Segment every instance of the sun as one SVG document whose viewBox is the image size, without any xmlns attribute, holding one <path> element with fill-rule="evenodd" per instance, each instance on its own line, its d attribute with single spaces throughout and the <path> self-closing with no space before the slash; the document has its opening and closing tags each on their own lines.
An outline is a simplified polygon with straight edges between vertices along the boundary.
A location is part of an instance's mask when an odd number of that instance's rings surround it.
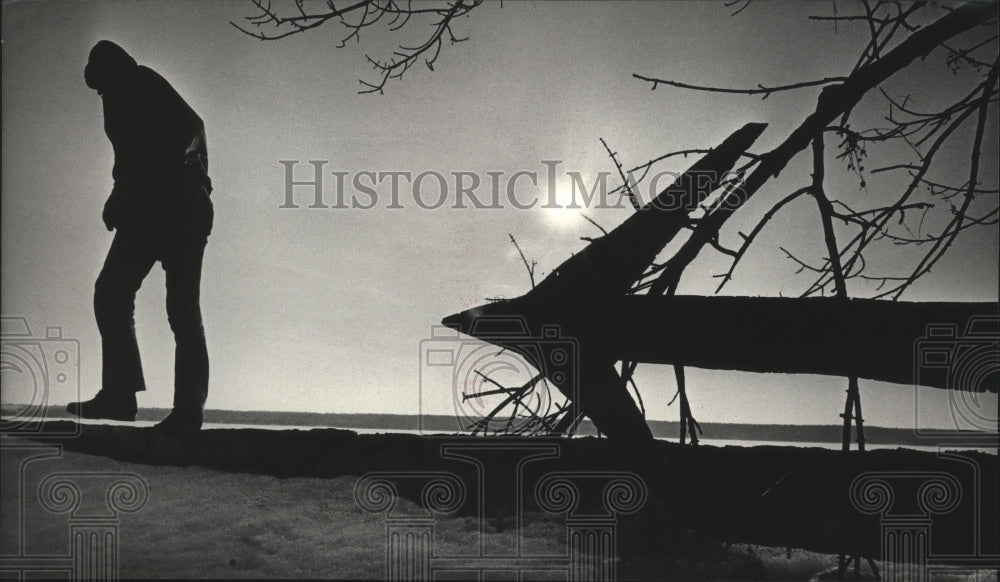
<svg viewBox="0 0 1000 582">
<path fill-rule="evenodd" d="M 554 191 L 550 191 L 547 185 L 540 190 L 539 203 L 536 208 L 540 209 L 545 220 L 548 224 L 560 230 L 577 226 L 584 220 L 580 213 L 587 210 L 583 204 L 578 186 L 575 192 L 572 180 L 565 175 L 556 180 Z"/>
</svg>

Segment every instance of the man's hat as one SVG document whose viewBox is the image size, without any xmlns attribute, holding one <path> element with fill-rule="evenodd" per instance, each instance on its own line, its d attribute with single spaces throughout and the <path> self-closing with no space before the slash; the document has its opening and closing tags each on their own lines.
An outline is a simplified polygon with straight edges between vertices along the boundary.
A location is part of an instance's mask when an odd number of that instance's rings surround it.
<svg viewBox="0 0 1000 582">
<path fill-rule="evenodd" d="M 120 46 L 108 40 L 101 40 L 90 51 L 88 63 L 85 68 L 85 79 L 87 86 L 103 94 L 106 90 L 131 74 L 138 66 L 136 61 Z"/>
</svg>

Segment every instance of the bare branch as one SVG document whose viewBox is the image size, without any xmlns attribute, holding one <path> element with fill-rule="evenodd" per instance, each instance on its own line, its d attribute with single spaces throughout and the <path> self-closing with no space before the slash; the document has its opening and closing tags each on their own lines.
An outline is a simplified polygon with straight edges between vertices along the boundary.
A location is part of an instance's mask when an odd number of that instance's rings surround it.
<svg viewBox="0 0 1000 582">
<path fill-rule="evenodd" d="M 348 31 L 337 46 L 342 49 L 351 40 L 359 41 L 361 30 L 370 27 L 386 18 L 389 31 L 398 31 L 408 24 L 414 16 L 431 17 L 432 32 L 423 42 L 415 46 L 398 46 L 389 59 L 383 60 L 366 55 L 366 59 L 376 73 L 375 81 L 359 81 L 362 86 L 360 93 L 382 93 L 389 79 L 398 79 L 416 63 L 422 60 L 427 67 L 432 70 L 444 43 L 455 44 L 467 39 L 455 36 L 451 27 L 455 19 L 466 15 L 482 4 L 483 0 L 454 0 L 432 4 L 422 4 L 417 8 L 409 1 L 403 6 L 396 0 L 361 0 L 338 10 L 331 0 L 323 4 L 327 10 L 307 13 L 303 2 L 296 0 L 293 4 L 296 10 L 291 14 L 282 14 L 273 8 L 269 0 L 250 0 L 258 12 L 244 18 L 245 24 L 229 23 L 244 34 L 260 40 L 276 40 L 311 30 L 332 21 L 338 22 Z"/>
<path fill-rule="evenodd" d="M 944 41 L 980 24 L 985 20 L 995 18 L 997 6 L 971 2 L 960 6 L 938 20 L 914 33 L 879 59 L 857 70 L 842 84 L 825 87 L 821 93 L 815 110 L 775 149 L 761 156 L 761 161 L 738 190 L 739 196 L 729 197 L 726 204 L 719 206 L 701 220 L 697 228 L 668 263 L 674 273 L 679 273 L 695 258 L 702 247 L 715 237 L 724 223 L 769 180 L 780 172 L 794 156 L 802 150 L 836 118 L 851 110 L 866 93 L 918 58 L 924 57 Z M 959 122 L 967 116 L 971 109 L 967 109 L 954 120 Z M 908 195 L 904 193 L 896 205 L 906 204 Z M 944 138 L 956 126 L 953 122 L 944 132 Z M 848 261 L 844 266 L 845 272 L 850 272 L 852 265 Z M 937 144 L 943 141 L 940 135 Z"/>
<path fill-rule="evenodd" d="M 959 233 L 969 207 L 974 197 L 974 189 L 978 182 L 981 149 L 988 112 L 989 101 L 988 100 L 989 92 L 998 79 L 998 61 L 994 61 L 989 77 L 984 85 L 983 92 L 984 96 L 979 111 L 970 162 L 970 174 L 967 189 L 962 206 L 946 230 L 951 230 L 950 236 L 937 241 L 913 271 L 908 279 L 883 295 L 892 294 L 893 300 L 898 299 L 901 295 L 917 278 L 930 271 L 934 264 L 945 254 L 956 238 Z"/>
<path fill-rule="evenodd" d="M 624 172 L 622 165 L 617 158 L 615 151 L 613 153 L 603 137 L 599 139 L 612 160 L 623 182 L 623 186 L 635 210 L 639 210 L 641 205 Z"/>
<path fill-rule="evenodd" d="M 510 240 L 517 250 L 528 273 L 531 283 L 532 290 L 535 286 L 534 274 L 537 264 L 536 260 L 529 263 L 520 247 L 511 233 L 509 234 Z"/>
<path fill-rule="evenodd" d="M 731 279 L 736 267 L 759 233 L 763 230 L 766 225 L 777 213 L 784 206 L 801 196 L 810 193 L 810 187 L 804 187 L 785 197 L 772 207 L 756 224 L 754 228 L 749 235 L 744 235 L 740 233 L 744 242 L 738 250 L 734 259 L 730 266 L 729 271 L 722 276 L 722 280 L 714 292 L 718 293 Z"/>
<path fill-rule="evenodd" d="M 590 223 L 601 231 L 603 235 L 608 235 L 607 231 L 602 226 L 582 212 L 581 211 L 581 216 Z"/>
<path fill-rule="evenodd" d="M 840 255 L 832 222 L 834 212 L 831 204 L 824 191 L 823 183 L 825 171 L 823 135 L 821 132 L 813 141 L 813 181 L 811 192 L 816 200 L 821 216 L 830 267 L 833 276 L 837 297 L 847 298 L 847 292 L 844 274 L 840 259 Z"/>
<path fill-rule="evenodd" d="M 760 85 L 753 89 L 740 89 L 693 85 L 670 80 L 649 77 L 633 73 L 634 78 L 652 83 L 653 91 L 661 84 L 681 88 L 707 92 L 738 94 L 750 95 L 763 94 L 765 99 L 773 93 L 823 85 L 846 82 L 847 77 L 834 77 L 779 86 L 767 87 Z"/>
</svg>

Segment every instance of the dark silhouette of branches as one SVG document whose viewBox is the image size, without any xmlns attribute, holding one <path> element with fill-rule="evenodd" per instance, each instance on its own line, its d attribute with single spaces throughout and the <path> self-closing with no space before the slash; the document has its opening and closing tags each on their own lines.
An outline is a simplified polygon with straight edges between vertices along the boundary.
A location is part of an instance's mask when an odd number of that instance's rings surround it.
<svg viewBox="0 0 1000 582">
<path fill-rule="evenodd" d="M 857 131 L 849 127 L 850 113 L 865 95 L 896 73 L 940 47 L 951 55 L 966 55 L 991 47 L 996 52 L 996 35 L 963 40 L 963 33 L 996 20 L 997 3 L 971 3 L 956 7 L 940 19 L 921 27 L 911 22 L 925 4 L 861 3 L 863 13 L 815 18 L 819 19 L 861 23 L 869 30 L 869 41 L 850 76 L 754 89 L 705 87 L 635 75 L 642 80 L 691 90 L 752 95 L 823 85 L 815 110 L 777 148 L 754 157 L 743 169 L 749 173 L 744 181 L 734 185 L 707 210 L 683 245 L 672 257 L 645 275 L 660 274 L 655 282 L 639 284 L 653 293 L 672 286 L 705 245 L 717 248 L 721 226 L 796 155 L 829 131 L 841 136 L 839 159 L 846 161 L 848 169 L 859 176 L 861 188 L 865 188 L 866 143 L 896 140 L 906 144 L 917 160 L 875 169 L 872 173 L 895 170 L 911 172 L 910 182 L 891 204 L 856 211 L 840 201 L 819 196 L 815 184 L 785 197 L 764 214 L 749 235 L 740 234 L 743 243 L 733 254 L 733 263 L 722 279 L 719 290 L 732 278 L 735 267 L 766 223 L 783 207 L 806 192 L 812 193 L 821 207 L 821 221 L 838 221 L 860 230 L 821 265 L 814 267 L 782 249 L 804 271 L 815 272 L 817 279 L 803 295 L 834 290 L 851 279 L 893 283 L 876 297 L 898 297 L 941 258 L 959 234 L 969 228 L 997 223 L 997 207 L 973 217 L 970 212 L 975 195 L 992 194 L 997 190 L 979 185 L 979 160 L 988 107 L 997 101 L 995 62 L 986 78 L 960 99 L 936 112 L 919 112 L 908 106 L 909 98 L 895 99 L 879 88 L 889 107 L 888 126 Z M 928 184 L 928 174 L 942 145 L 974 113 L 978 120 L 968 182 L 961 185 Z M 870 244 L 881 239 L 897 244 L 929 245 L 929 250 L 907 276 L 866 274 L 864 254 Z M 961 196 L 960 204 L 948 204 L 954 217 L 940 233 L 915 236 L 907 217 L 919 217 L 921 226 L 928 210 Z M 921 185 L 928 189 L 932 199 L 916 200 L 913 196 Z M 901 226 L 906 234 L 893 233 L 891 226 Z M 967 47 L 950 47 L 956 41 L 968 43 Z M 911 33 L 897 42 L 899 31 Z M 674 151 L 657 159 L 683 153 Z M 832 224 L 823 232 L 832 233 Z"/>
<path fill-rule="evenodd" d="M 996 34 L 984 39 L 968 33 L 986 23 L 996 22 L 997 3 L 970 3 L 958 6 L 932 23 L 917 23 L 925 3 L 861 2 L 859 14 L 814 17 L 838 24 L 859 23 L 867 29 L 868 39 L 848 76 L 752 88 L 711 87 L 637 74 L 633 77 L 651 83 L 654 90 L 660 85 L 701 92 L 764 96 L 777 92 L 822 87 L 814 111 L 772 151 L 746 155 L 750 160 L 723 183 L 726 188 L 694 218 L 688 239 L 666 261 L 654 265 L 633 285 L 632 293 L 674 294 L 685 269 L 707 245 L 733 258 L 727 273 L 721 275 L 717 293 L 733 278 L 736 267 L 768 223 L 789 204 L 808 195 L 815 200 L 827 259 L 816 266 L 780 246 L 780 250 L 797 265 L 799 273 L 812 273 L 816 280 L 803 295 L 831 292 L 836 297 L 847 299 L 851 279 L 879 285 L 875 297 L 898 297 L 941 258 L 963 230 L 1000 221 L 1000 210 L 995 205 L 997 190 L 979 184 L 979 160 L 990 106 L 996 102 L 996 62 L 968 93 L 936 111 L 921 112 L 910 106 L 910 96 L 893 98 L 880 85 L 900 71 L 939 48 L 952 72 L 966 65 L 983 75 L 983 62 L 976 57 L 990 48 L 996 53 Z M 870 170 L 870 174 L 893 170 L 910 173 L 910 180 L 891 202 L 858 209 L 828 194 L 824 187 L 826 157 L 823 138 L 827 132 L 840 138 L 834 157 L 858 177 L 861 190 L 867 188 L 868 143 L 904 143 L 914 159 Z M 741 245 L 733 251 L 719 243 L 719 233 L 725 222 L 811 143 L 813 152 L 813 182 L 781 198 L 757 220 L 749 234 L 739 233 Z M 975 114 L 977 120 L 968 178 L 964 184 L 948 184 L 928 179 L 937 153 L 964 123 Z M 898 245 L 928 245 L 928 250 L 908 274 L 866 274 L 865 253 L 876 240 Z M 883 125 L 859 130 L 849 125 L 853 109 L 877 87 L 889 108 Z M 849 377 L 844 413 L 844 449 L 850 448 L 852 423 L 856 424 L 858 448 L 865 449 L 858 377 Z M 605 144 L 619 171 L 623 184 L 612 192 L 629 192 L 645 179 L 654 164 L 669 158 L 707 151 L 694 149 L 669 152 L 626 171 Z M 690 413 L 682 367 L 675 367 L 681 408 L 681 443 L 689 433 L 695 443 L 700 430 Z M 929 211 L 948 206 L 953 217 L 939 233 L 920 234 Z M 977 196 L 991 198 L 995 207 L 972 216 L 972 202 Z M 844 242 L 839 241 L 835 223 L 858 230 Z M 622 362 L 623 381 L 630 382 L 636 363 Z M 919 198 L 913 194 L 922 187 L 930 196 Z"/>
<path fill-rule="evenodd" d="M 967 104 L 958 116 L 942 127 L 926 152 L 919 155 L 919 164 L 906 166 L 911 172 L 911 180 L 894 204 L 873 213 L 873 217 L 862 220 L 857 212 L 848 216 L 847 220 L 854 220 L 861 226 L 860 231 L 841 251 L 846 269 L 854 278 L 862 273 L 863 254 L 873 242 L 886 238 L 898 244 L 933 244 L 909 276 L 901 278 L 881 277 L 882 282 L 897 281 L 893 286 L 875 296 L 898 299 L 900 295 L 940 259 L 958 234 L 970 227 L 993 223 L 986 218 L 997 213 L 996 207 L 979 219 L 968 217 L 968 211 L 975 194 L 967 189 L 977 186 L 982 133 L 978 123 L 970 166 L 970 181 L 955 192 L 964 191 L 964 198 L 961 207 L 952 209 L 954 217 L 940 233 L 918 237 L 901 237 L 888 231 L 889 223 L 895 219 L 902 225 L 905 210 L 913 205 L 907 203 L 919 189 L 939 150 L 959 127 L 974 113 L 979 112 L 980 123 L 985 131 L 985 116 L 997 81 L 995 65 L 988 77 L 977 89 L 980 94 L 980 98 Z M 824 270 L 813 285 L 807 289 L 806 294 L 822 291 L 831 279 L 831 274 Z M 916 202 L 926 206 L 931 202 Z"/>
<path fill-rule="evenodd" d="M 366 59 L 375 72 L 375 81 L 358 80 L 363 87 L 358 93 L 383 93 L 386 83 L 391 79 L 399 79 L 415 64 L 421 61 L 432 71 L 444 43 L 455 44 L 468 39 L 454 35 L 452 26 L 456 18 L 465 16 L 482 4 L 483 0 L 455 0 L 444 2 L 415 3 L 410 0 L 361 0 L 339 8 L 330 0 L 321 4 L 324 9 L 316 11 L 307 11 L 304 0 L 293 0 L 285 10 L 275 8 L 270 0 L 251 0 L 257 12 L 244 18 L 242 23 L 230 22 L 230 24 L 246 35 L 265 41 L 276 40 L 311 30 L 332 21 L 340 24 L 347 30 L 337 47 L 342 48 L 351 40 L 360 42 L 360 32 L 382 22 L 391 32 L 399 31 L 415 17 L 430 24 L 431 32 L 423 41 L 413 46 L 399 45 L 389 58 L 381 59 L 366 55 Z"/>
<path fill-rule="evenodd" d="M 548 409 L 542 410 L 542 397 L 536 392 L 535 403 L 527 401 L 538 384 L 543 384 L 547 387 L 541 374 L 537 375 L 517 388 L 508 388 L 476 370 L 475 373 L 481 377 L 484 382 L 494 385 L 497 389 L 462 395 L 463 401 L 497 395 L 506 395 L 504 399 L 484 417 L 475 421 L 467 428 L 471 430 L 473 435 L 489 432 L 491 424 L 495 425 L 502 412 L 509 408 L 507 419 L 502 428 L 493 428 L 494 434 L 550 434 L 554 428 L 553 422 L 563 408 L 550 415 Z"/>
<path fill-rule="evenodd" d="M 995 60 L 988 77 L 982 86 L 983 97 L 978 108 L 977 123 L 970 165 L 970 173 L 961 207 L 954 213 L 954 217 L 908 277 L 902 282 L 878 296 L 891 296 L 896 300 L 915 281 L 921 276 L 929 272 L 933 266 L 945 253 L 962 230 L 970 205 L 974 198 L 974 189 L 978 185 L 981 150 L 990 101 L 989 97 L 997 80 L 998 64 Z"/>
<path fill-rule="evenodd" d="M 866 287 L 877 283 L 876 297 L 897 298 L 940 260 L 963 231 L 1000 222 L 996 188 L 980 184 L 980 160 L 988 130 L 989 110 L 997 100 L 997 60 L 984 71 L 979 57 L 989 48 L 996 50 L 996 35 L 984 39 L 981 26 L 996 21 L 997 3 L 972 2 L 953 8 L 931 23 L 922 15 L 923 3 L 860 3 L 861 14 L 834 15 L 833 24 L 860 23 L 867 29 L 866 41 L 849 76 L 745 89 L 700 86 L 635 74 L 636 78 L 652 83 L 701 92 L 767 96 L 774 92 L 821 87 L 813 111 L 771 151 L 743 154 L 747 161 L 722 178 L 717 176 L 712 195 L 699 199 L 697 209 L 689 216 L 688 237 L 666 261 L 655 263 L 634 281 L 627 292 L 674 295 L 687 267 L 706 245 L 733 258 L 728 272 L 721 276 L 719 290 L 734 278 L 735 269 L 767 224 L 793 202 L 810 196 L 816 204 L 826 258 L 818 262 L 797 256 L 792 249 L 778 248 L 814 281 L 802 295 L 829 294 L 841 299 L 848 298 L 853 280 Z M 949 62 L 973 68 L 962 75 L 972 86 L 955 100 L 932 111 L 921 111 L 910 104 L 924 99 L 892 95 L 880 85 L 937 50 Z M 812 181 L 777 201 L 760 217 L 738 247 L 731 250 L 720 242 L 720 233 L 727 220 L 812 145 Z M 838 199 L 839 192 L 828 192 L 824 182 L 828 162 L 844 163 L 865 190 L 870 173 L 906 172 L 899 189 L 866 198 L 865 206 Z M 926 250 L 905 273 L 869 273 L 866 255 L 876 243 L 917 246 Z M 966 181 L 940 177 L 938 154 L 950 141 L 965 137 L 959 131 L 970 118 L 976 120 Z M 669 152 L 628 170 L 614 150 L 601 140 L 623 183 L 618 189 L 636 203 L 635 186 L 645 179 L 655 164 L 669 158 L 710 151 L 696 148 Z M 848 397 L 843 411 L 845 448 L 850 448 L 851 424 L 856 425 L 858 447 L 865 448 L 858 377 L 848 378 Z M 682 366 L 674 366 L 681 417 L 681 440 L 696 443 L 701 430 L 691 413 Z M 851 127 L 853 110 L 869 95 L 889 112 L 871 128 Z M 904 157 L 869 170 L 869 144 L 899 143 Z M 578 422 L 580 409 L 571 403 L 553 413 L 559 415 L 540 425 L 558 432 Z M 637 362 L 622 361 L 618 379 L 623 391 L 633 390 L 639 406 L 643 406 L 634 378 Z M 944 226 L 933 232 L 924 232 L 925 218 L 941 210 L 952 213 Z M 828 135 L 837 138 L 836 151 L 828 154 L 824 143 Z M 984 211 L 972 203 L 978 199 L 993 205 Z M 916 95 L 934 85 L 916 87 Z"/>
<path fill-rule="evenodd" d="M 802 196 L 811 192 L 810 187 L 804 187 L 790 194 L 782 199 L 763 215 L 749 234 L 739 233 L 743 240 L 742 244 L 738 250 L 727 273 L 715 276 L 722 279 L 716 290 L 717 293 L 731 280 L 736 267 L 756 238 L 772 218 L 786 205 Z"/>
</svg>

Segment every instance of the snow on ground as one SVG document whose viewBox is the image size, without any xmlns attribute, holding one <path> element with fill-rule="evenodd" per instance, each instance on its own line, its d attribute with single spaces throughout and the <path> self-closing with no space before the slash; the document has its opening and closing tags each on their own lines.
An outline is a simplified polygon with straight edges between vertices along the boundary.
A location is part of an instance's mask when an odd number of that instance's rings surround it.
<svg viewBox="0 0 1000 582">
<path fill-rule="evenodd" d="M 205 468 L 139 465 L 96 456 L 60 451 L 54 447 L 21 449 L 27 442 L 4 438 L 0 542 L 0 557 L 16 554 L 61 555 L 69 554 L 69 514 L 54 514 L 40 506 L 38 490 L 41 481 L 56 473 L 75 474 L 84 500 L 77 513 L 102 506 L 109 479 L 100 479 L 103 474 L 136 474 L 148 487 L 148 501 L 134 513 L 120 514 L 118 535 L 121 578 L 381 578 L 385 570 L 385 516 L 366 513 L 356 505 L 354 494 L 355 476 L 330 479 L 289 478 L 222 472 Z M 680 560 L 634 559 L 619 564 L 619 579 L 731 579 L 807 580 L 835 567 L 836 557 L 808 552 L 737 544 L 707 548 Z M 565 524 L 559 516 L 534 515 L 518 531 L 513 520 L 486 519 L 482 544 L 499 552 L 511 547 L 518 533 L 530 553 L 565 553 Z M 471 517 L 451 517 L 436 521 L 435 556 L 468 553 L 479 537 L 480 521 Z M 397 511 L 408 514 L 421 512 L 412 502 L 399 498 Z M 23 506 L 23 536 L 18 531 L 20 510 Z M 18 492 L 17 474 L 23 473 L 24 488 Z M 24 461 L 46 450 L 52 456 Z M 552 572 L 554 579 L 565 579 L 564 574 Z"/>
</svg>

